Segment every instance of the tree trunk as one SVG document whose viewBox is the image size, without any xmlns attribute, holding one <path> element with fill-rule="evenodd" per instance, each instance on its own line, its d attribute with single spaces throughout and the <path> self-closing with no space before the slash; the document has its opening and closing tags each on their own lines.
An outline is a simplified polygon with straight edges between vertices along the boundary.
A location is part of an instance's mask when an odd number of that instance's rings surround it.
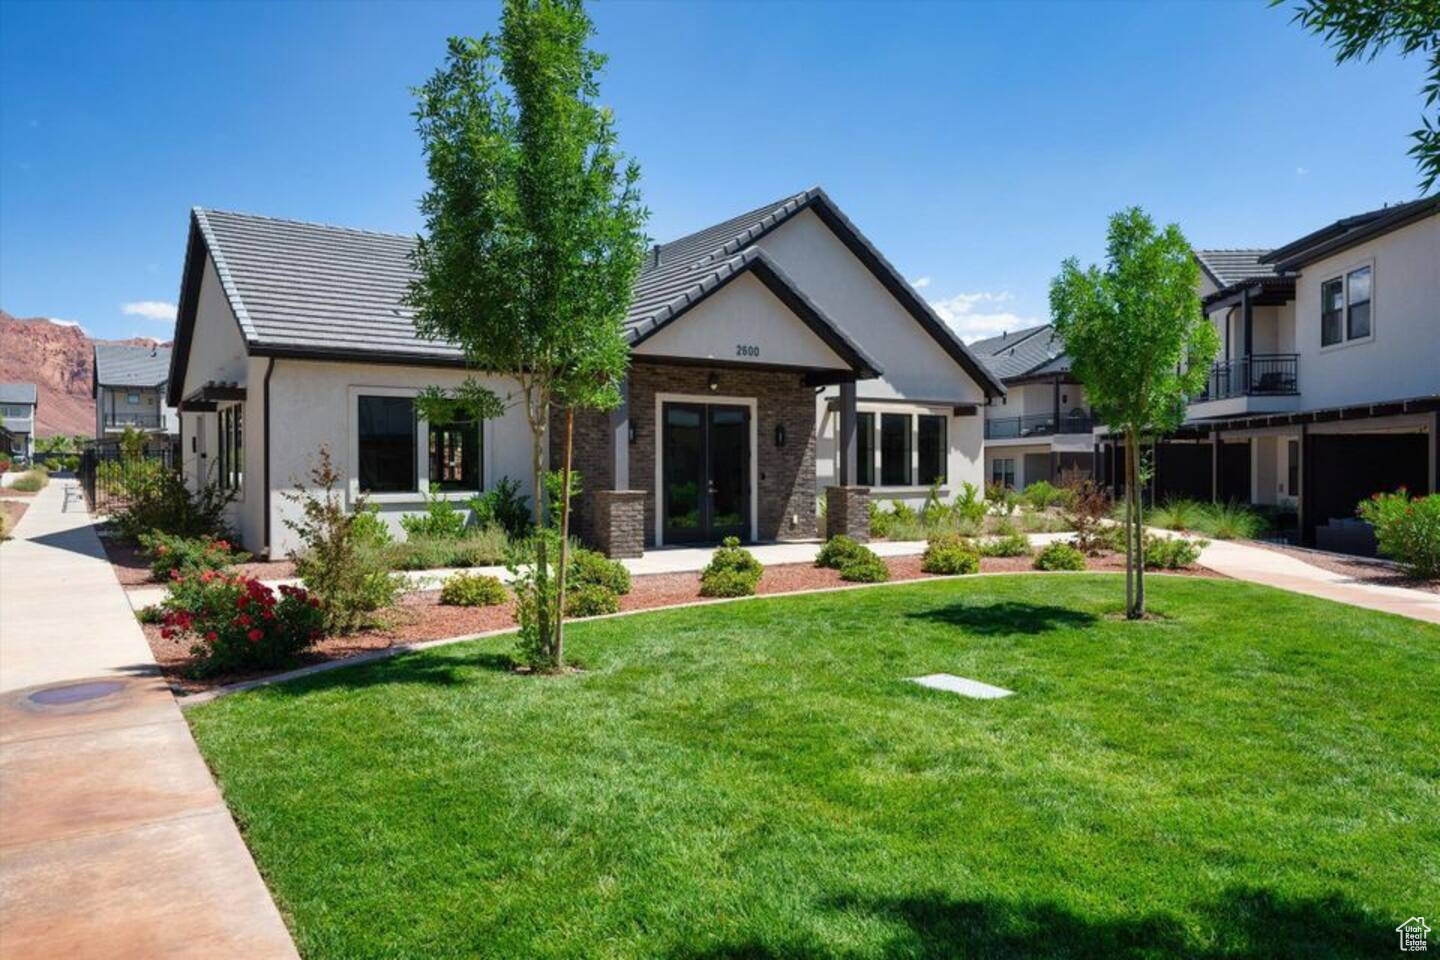
<svg viewBox="0 0 1440 960">
<path fill-rule="evenodd" d="M 544 601 L 548 586 L 548 558 L 544 533 L 544 445 L 548 414 L 548 399 L 543 390 L 538 390 L 534 384 L 526 384 L 524 389 L 532 436 L 533 510 L 536 532 L 533 538 L 535 549 L 536 625 L 540 637 L 550 637 L 550 631 L 547 605 Z"/>
<path fill-rule="evenodd" d="M 1134 488 L 1132 473 L 1134 450 L 1133 436 L 1127 432 L 1126 437 L 1126 451 L 1124 468 L 1125 486 L 1124 533 L 1126 561 L 1126 597 L 1125 610 L 1128 618 L 1133 607 L 1134 589 L 1134 581 L 1132 561 L 1133 553 L 1133 523 L 1134 515 L 1132 499 Z"/>
<path fill-rule="evenodd" d="M 561 515 L 560 528 L 561 534 L 559 564 L 557 579 L 557 598 L 553 655 L 553 661 L 556 668 L 563 666 L 565 604 L 566 596 L 566 572 L 568 557 L 568 540 L 570 513 L 570 498 L 572 463 L 573 425 L 574 421 L 573 408 L 567 406 L 565 412 L 564 454 L 561 487 Z"/>
<path fill-rule="evenodd" d="M 1135 510 L 1136 522 L 1136 593 L 1134 618 L 1143 618 L 1145 613 L 1145 562 L 1143 512 L 1143 500 L 1139 486 L 1141 457 L 1137 446 L 1136 472 L 1137 486 Z"/>
</svg>

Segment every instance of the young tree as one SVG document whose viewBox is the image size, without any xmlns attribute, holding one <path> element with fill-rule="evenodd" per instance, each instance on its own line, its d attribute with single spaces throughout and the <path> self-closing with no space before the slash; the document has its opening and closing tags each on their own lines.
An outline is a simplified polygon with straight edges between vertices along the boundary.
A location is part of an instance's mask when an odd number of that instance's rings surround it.
<svg viewBox="0 0 1440 960">
<path fill-rule="evenodd" d="M 555 669 L 563 662 L 563 582 L 569 511 L 562 506 L 558 586 L 552 593 L 544 521 L 545 439 L 553 407 L 563 407 L 566 418 L 564 473 L 568 486 L 574 408 L 609 409 L 619 402 L 618 386 L 629 361 L 621 325 L 646 250 L 637 166 L 618 151 L 612 112 L 597 105 L 597 76 L 606 59 L 586 46 L 594 29 L 579 0 L 505 0 L 499 36 L 450 39 L 446 63 L 417 93 L 416 118 L 432 185 L 420 202 L 427 229 L 413 253 L 417 274 L 408 294 L 421 335 L 459 344 L 471 369 L 507 375 L 517 383 L 518 396 L 495 397 L 472 377 L 460 391 L 428 391 L 421 404 L 427 414 L 447 404 L 492 417 L 501 407 L 522 404 L 532 433 L 535 572 L 532 620 L 523 624 L 536 665 Z"/>
<path fill-rule="evenodd" d="M 1198 295 L 1199 272 L 1188 243 L 1176 224 L 1160 230 L 1138 206 L 1113 215 L 1108 225 L 1106 269 L 1093 265 L 1082 271 L 1074 257 L 1067 259 L 1049 288 L 1053 321 L 1095 410 L 1126 443 L 1125 520 L 1127 566 L 1126 607 L 1128 618 L 1143 617 L 1145 600 L 1139 449 L 1142 439 L 1174 430 L 1183 418 L 1186 398 L 1201 391 L 1218 346 L 1218 335 L 1201 311 Z"/>
<path fill-rule="evenodd" d="M 1435 0 L 1302 0 L 1295 8 L 1293 20 L 1310 32 L 1321 36 L 1334 49 L 1337 64 L 1360 59 L 1372 59 L 1394 43 L 1404 57 L 1419 51 L 1429 59 L 1426 82 L 1422 90 L 1425 111 L 1435 110 L 1435 118 L 1422 114 L 1422 126 L 1410 134 L 1414 143 L 1408 152 L 1416 161 L 1421 176 L 1420 191 L 1427 194 L 1440 177 L 1440 3 Z M 1291 0 L 1271 0 L 1272 7 Z"/>
</svg>

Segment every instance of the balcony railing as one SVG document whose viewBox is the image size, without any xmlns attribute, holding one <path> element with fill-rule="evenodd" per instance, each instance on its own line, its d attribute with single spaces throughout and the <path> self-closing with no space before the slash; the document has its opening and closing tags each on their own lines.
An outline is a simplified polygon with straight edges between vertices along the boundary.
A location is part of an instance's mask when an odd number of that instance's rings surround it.
<svg viewBox="0 0 1440 960">
<path fill-rule="evenodd" d="M 1052 436 L 1058 434 L 1090 434 L 1094 427 L 1094 418 L 1088 414 L 1060 415 L 1058 423 L 1053 413 L 1033 416 L 987 419 L 985 423 L 985 438 L 994 440 Z"/>
<path fill-rule="evenodd" d="M 122 429 L 128 426 L 143 430 L 157 430 L 163 427 L 163 416 L 156 412 L 135 412 L 117 411 L 103 413 L 103 425 L 105 429 Z"/>
<path fill-rule="evenodd" d="M 1261 354 L 1213 364 L 1205 390 L 1193 402 L 1197 402 L 1245 396 L 1294 395 L 1298 393 L 1298 354 Z"/>
</svg>

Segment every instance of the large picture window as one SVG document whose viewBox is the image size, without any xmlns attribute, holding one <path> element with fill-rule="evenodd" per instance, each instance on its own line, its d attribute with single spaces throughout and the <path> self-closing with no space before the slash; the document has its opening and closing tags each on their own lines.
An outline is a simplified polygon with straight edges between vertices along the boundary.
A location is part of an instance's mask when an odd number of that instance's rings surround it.
<svg viewBox="0 0 1440 960">
<path fill-rule="evenodd" d="M 413 397 L 359 396 L 358 401 L 358 476 L 360 491 L 364 493 L 413 492 L 417 490 L 416 452 L 416 417 Z"/>
<path fill-rule="evenodd" d="M 885 486 L 903 486 L 911 484 L 911 416 L 906 414 L 892 414 L 886 413 L 881 415 L 880 442 L 880 460 L 881 484 Z"/>
<path fill-rule="evenodd" d="M 873 413 L 859 412 L 856 419 L 857 439 L 857 476 L 856 483 L 861 486 L 874 486 L 875 476 L 874 436 L 875 424 Z"/>
<path fill-rule="evenodd" d="M 917 484 L 928 486 L 944 480 L 946 471 L 946 417 L 931 415 L 921 415 L 917 417 L 918 471 Z"/>
<path fill-rule="evenodd" d="M 429 450 L 429 483 L 445 491 L 476 491 L 480 489 L 482 447 L 479 422 L 473 421 L 466 423 L 430 423 L 428 440 Z"/>
</svg>

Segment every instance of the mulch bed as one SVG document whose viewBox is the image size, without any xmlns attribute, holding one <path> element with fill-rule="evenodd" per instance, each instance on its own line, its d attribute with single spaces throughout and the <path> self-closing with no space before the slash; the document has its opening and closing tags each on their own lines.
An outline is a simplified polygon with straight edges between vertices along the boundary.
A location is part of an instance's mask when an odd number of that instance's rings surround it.
<svg viewBox="0 0 1440 960">
<path fill-rule="evenodd" d="M 28 503 L 20 501 L 0 500 L 0 508 L 6 515 L 9 521 L 7 529 L 13 532 L 20 519 L 28 509 Z"/>
<path fill-rule="evenodd" d="M 4 487 L 0 489 L 0 496 L 19 498 L 32 498 L 36 496 L 39 491 L 26 491 L 14 489 L 13 487 Z"/>
<path fill-rule="evenodd" d="M 117 578 L 122 587 L 129 589 L 164 585 L 158 581 L 151 579 L 148 563 L 137 545 L 121 541 L 108 536 L 101 536 L 101 542 Z M 263 580 L 275 580 L 295 577 L 293 562 L 286 560 L 269 562 L 251 562 L 233 565 L 231 569 L 237 573 Z"/>
<path fill-rule="evenodd" d="M 382 626 L 351 635 L 326 638 L 304 653 L 292 667 L 346 658 L 399 645 L 512 628 L 516 625 L 514 601 L 491 607 L 457 607 L 438 604 L 439 591 L 425 591 L 406 594 L 398 604 L 377 614 Z M 186 674 L 194 660 L 185 641 L 161 638 L 159 626 L 147 624 L 142 627 L 155 657 L 167 679 L 178 692 L 193 693 L 263 676 L 274 671 L 225 674 L 197 681 Z M 654 609 L 707 599 L 700 596 L 698 572 L 635 576 L 630 593 L 620 598 L 621 611 Z M 767 567 L 757 589 L 757 594 L 770 595 L 830 587 L 855 586 L 840 579 L 838 571 L 806 564 L 787 564 Z M 892 582 L 931 578 L 921 570 L 921 558 L 917 555 L 885 558 Z M 1033 571 L 1031 557 L 981 558 L 981 573 L 1016 573 Z M 1124 554 L 1106 554 L 1088 559 L 1088 570 L 1107 572 L 1124 571 Z M 1222 575 L 1201 567 L 1172 572 L 1194 577 L 1223 579 Z"/>
<path fill-rule="evenodd" d="M 1429 580 L 1410 576 L 1392 566 L 1363 559 L 1293 548 L 1277 544 L 1248 541 L 1246 544 L 1286 555 L 1324 570 L 1351 578 L 1365 584 L 1406 588 L 1440 594 L 1440 580 Z"/>
</svg>

